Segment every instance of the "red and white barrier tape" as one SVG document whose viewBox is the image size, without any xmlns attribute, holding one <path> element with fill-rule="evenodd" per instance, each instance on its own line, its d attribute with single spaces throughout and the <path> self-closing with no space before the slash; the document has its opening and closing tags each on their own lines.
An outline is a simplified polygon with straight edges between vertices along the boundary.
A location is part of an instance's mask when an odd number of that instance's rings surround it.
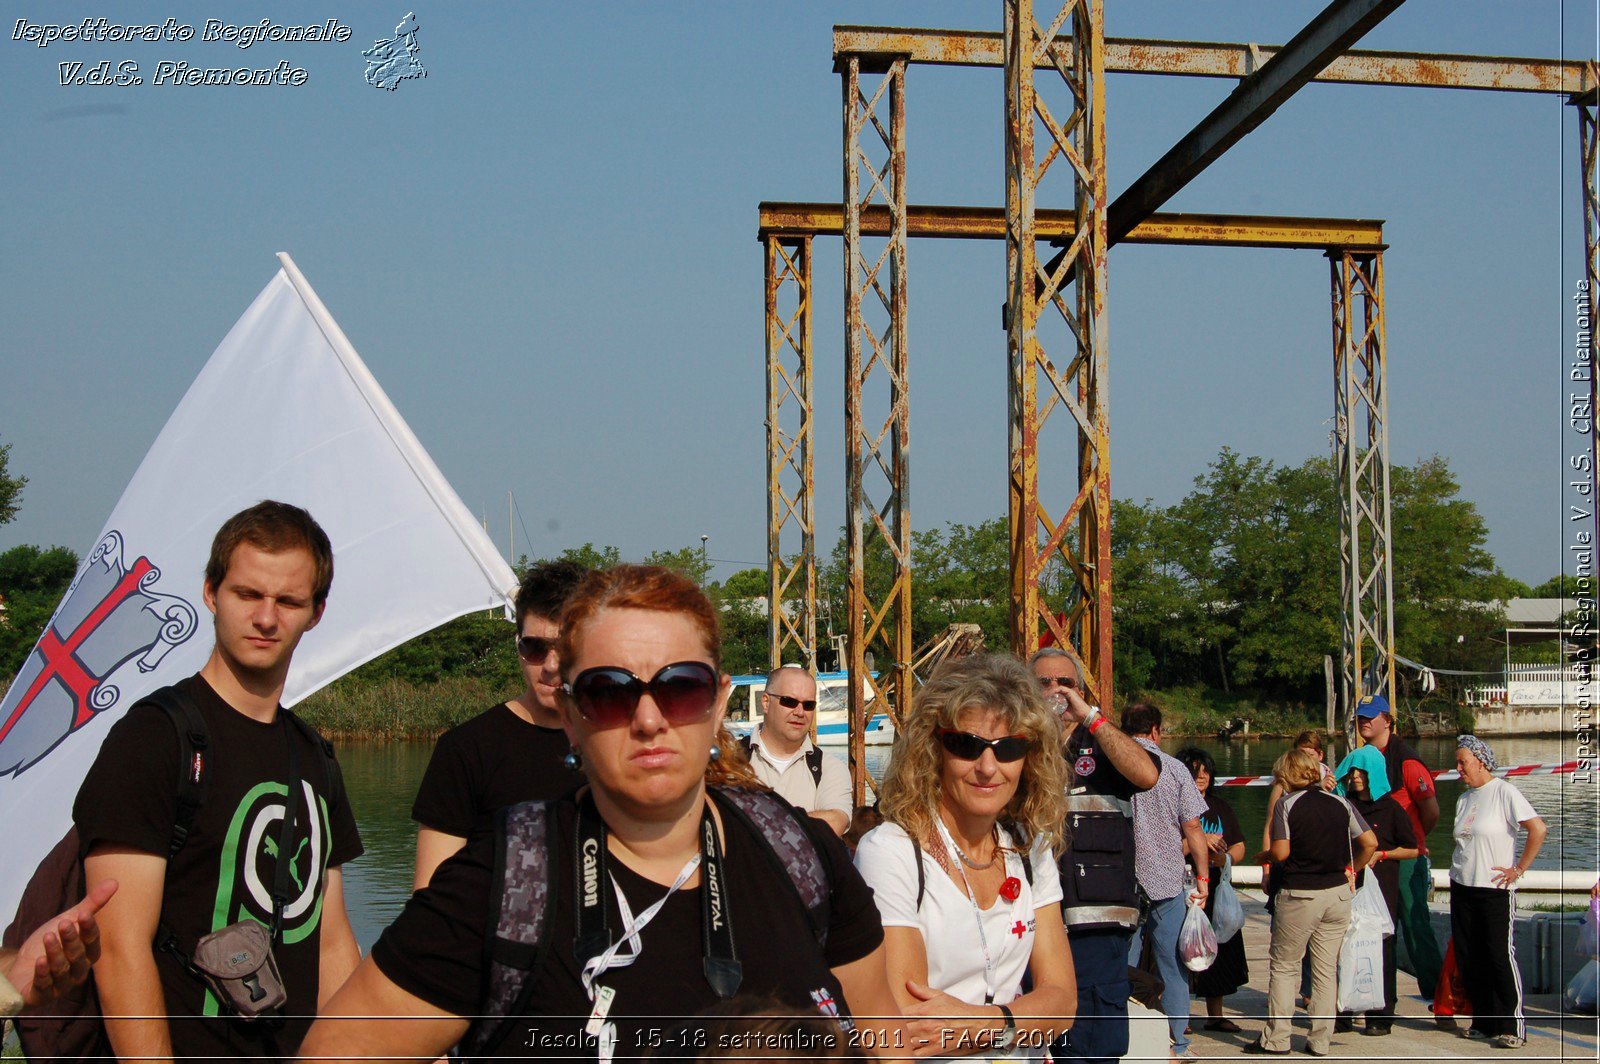
<svg viewBox="0 0 1600 1064">
<path fill-rule="evenodd" d="M 1557 764 L 1537 763 L 1497 769 L 1494 774 L 1503 777 L 1521 777 L 1525 776 L 1563 774 L 1575 772 L 1581 766 L 1579 761 L 1569 761 Z M 1270 786 L 1274 780 L 1271 775 L 1216 777 L 1212 783 L 1224 786 Z M 1441 770 L 1432 773 L 1436 780 L 1457 780 L 1461 777 L 1456 770 Z"/>
</svg>

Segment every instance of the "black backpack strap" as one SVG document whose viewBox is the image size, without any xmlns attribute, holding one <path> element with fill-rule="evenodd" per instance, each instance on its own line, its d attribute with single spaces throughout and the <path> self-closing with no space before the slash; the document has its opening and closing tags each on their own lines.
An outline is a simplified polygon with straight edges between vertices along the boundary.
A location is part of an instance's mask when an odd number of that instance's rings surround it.
<svg viewBox="0 0 1600 1064">
<path fill-rule="evenodd" d="M 154 691 L 140 700 L 160 707 L 171 720 L 179 741 L 181 773 L 177 788 L 177 802 L 168 855 L 169 860 L 183 848 L 205 798 L 209 756 L 209 734 L 198 708 L 188 696 L 175 686 L 167 686 Z"/>
<path fill-rule="evenodd" d="M 914 835 L 907 833 L 914 851 L 914 864 L 917 876 L 916 908 L 919 912 L 926 890 L 926 875 L 923 863 L 923 852 L 919 841 Z"/>
<path fill-rule="evenodd" d="M 280 711 L 315 746 L 321 751 L 323 762 L 328 804 L 330 811 L 339 807 L 344 801 L 344 789 L 341 771 L 333 744 L 302 718 L 288 709 L 281 709 Z"/>
<path fill-rule="evenodd" d="M 1021 858 L 1027 883 L 1031 888 L 1034 883 L 1034 871 L 1031 861 L 1032 837 L 1029 831 L 1017 821 L 1007 819 L 1002 821 L 1002 826 L 1006 829 L 1018 851 Z"/>
<path fill-rule="evenodd" d="M 734 813 L 766 841 L 769 856 L 782 873 L 806 911 L 818 943 L 825 946 L 829 929 L 832 877 L 824 856 L 800 822 L 805 815 L 769 791 L 719 786 L 712 791 Z"/>
<path fill-rule="evenodd" d="M 814 786 L 820 787 L 823 771 L 823 751 L 814 744 L 805 756 L 806 763 L 813 779 Z"/>
<path fill-rule="evenodd" d="M 495 814 L 491 902 L 485 947 L 485 995 L 479 1012 L 457 1049 L 462 1057 L 490 1057 L 513 1025 L 507 1021 L 527 1010 L 527 998 L 546 951 L 545 934 L 551 890 L 551 802 L 529 801 L 501 809 Z"/>
</svg>

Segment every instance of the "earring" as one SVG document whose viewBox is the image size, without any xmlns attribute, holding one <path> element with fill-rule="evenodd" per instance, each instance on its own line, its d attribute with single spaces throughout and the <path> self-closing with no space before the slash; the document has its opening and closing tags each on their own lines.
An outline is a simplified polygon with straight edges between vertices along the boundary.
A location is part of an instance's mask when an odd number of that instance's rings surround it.
<svg viewBox="0 0 1600 1064">
<path fill-rule="evenodd" d="M 710 760 L 714 762 L 720 759 L 722 755 L 722 751 L 720 746 L 714 743 L 710 748 L 709 754 L 710 756 Z"/>
<path fill-rule="evenodd" d="M 562 759 L 562 763 L 564 767 L 571 771 L 579 771 L 582 767 L 582 758 L 581 753 L 576 747 L 572 747 Z"/>
</svg>

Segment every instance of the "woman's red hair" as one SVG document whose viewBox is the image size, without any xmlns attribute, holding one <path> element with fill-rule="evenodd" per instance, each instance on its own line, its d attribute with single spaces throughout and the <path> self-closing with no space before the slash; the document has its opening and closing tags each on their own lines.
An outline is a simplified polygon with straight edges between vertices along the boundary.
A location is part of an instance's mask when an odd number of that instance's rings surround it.
<svg viewBox="0 0 1600 1064">
<path fill-rule="evenodd" d="M 700 587 L 676 571 L 660 566 L 626 564 L 590 572 L 569 596 L 562 615 L 557 651 L 563 664 L 579 660 L 577 650 L 588 627 L 603 609 L 632 609 L 679 614 L 689 618 L 699 632 L 714 668 L 720 673 L 720 633 L 716 609 Z M 742 746 L 723 725 L 715 738 L 723 754 L 708 765 L 706 778 L 709 783 L 762 788 L 750 768 Z"/>
</svg>

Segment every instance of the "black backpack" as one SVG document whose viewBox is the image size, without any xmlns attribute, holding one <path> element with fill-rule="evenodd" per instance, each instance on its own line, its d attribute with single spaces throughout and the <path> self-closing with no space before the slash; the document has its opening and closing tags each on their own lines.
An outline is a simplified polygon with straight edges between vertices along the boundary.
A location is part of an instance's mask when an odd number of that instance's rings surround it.
<svg viewBox="0 0 1600 1064">
<path fill-rule="evenodd" d="M 803 757 L 813 779 L 814 786 L 820 786 L 823 772 L 823 762 L 824 752 L 814 744 Z M 754 758 L 754 733 L 743 737 L 740 741 L 748 760 Z"/>
<path fill-rule="evenodd" d="M 527 1011 L 536 974 L 547 959 L 550 946 L 544 935 L 552 891 L 550 849 L 551 811 L 556 802 L 528 801 L 499 810 L 496 815 L 492 898 L 486 954 L 488 961 L 486 997 L 463 1040 L 451 1054 L 453 1058 L 491 1058 L 515 1026 L 509 1021 Z M 767 843 L 764 851 L 789 887 L 796 903 L 804 907 L 819 946 L 826 944 L 832 875 L 823 852 L 815 845 L 800 821 L 804 814 L 770 792 L 719 786 L 710 788 L 722 810 L 730 812 Z"/>
<path fill-rule="evenodd" d="M 13 1020 L 24 1052 L 30 1060 L 79 1059 L 111 1055 L 92 973 L 81 986 L 52 1002 L 47 1016 L 19 1015 Z M 14 918 L 0 939 L 0 945 L 17 949 L 37 927 L 80 902 L 87 893 L 81 839 L 74 825 L 39 864 L 23 892 Z M 149 693 L 134 704 L 151 703 L 165 711 L 176 731 L 183 771 L 176 783 L 178 802 L 167 855 L 169 862 L 184 846 L 205 798 L 209 766 L 209 735 L 203 717 L 191 699 L 173 685 Z M 343 787 L 332 745 L 291 712 L 288 717 L 323 750 L 331 800 Z"/>
</svg>

